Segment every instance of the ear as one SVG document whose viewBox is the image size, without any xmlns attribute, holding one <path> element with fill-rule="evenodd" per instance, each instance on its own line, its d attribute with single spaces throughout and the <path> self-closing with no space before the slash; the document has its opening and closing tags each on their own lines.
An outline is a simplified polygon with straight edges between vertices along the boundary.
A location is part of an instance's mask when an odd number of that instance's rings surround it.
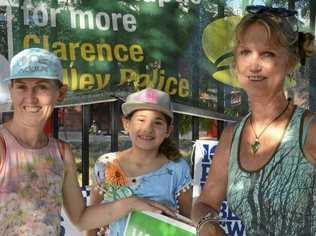
<svg viewBox="0 0 316 236">
<path fill-rule="evenodd" d="M 63 86 L 59 88 L 59 95 L 57 100 L 58 102 L 62 102 L 64 99 L 66 95 L 68 88 L 68 86 L 67 85 L 63 85 Z"/>
<path fill-rule="evenodd" d="M 12 88 L 13 86 L 11 82 L 8 86 L 8 88 L 11 95 L 12 92 Z"/>
<path fill-rule="evenodd" d="M 167 136 L 168 138 L 171 134 L 174 128 L 173 125 L 170 125 L 167 129 Z"/>
<path fill-rule="evenodd" d="M 294 56 L 289 55 L 288 57 L 287 68 L 287 74 L 288 74 L 292 73 L 295 69 L 298 62 L 296 57 L 295 59 Z"/>
<path fill-rule="evenodd" d="M 122 118 L 122 123 L 125 131 L 128 132 L 129 130 L 129 119 L 125 117 Z"/>
</svg>

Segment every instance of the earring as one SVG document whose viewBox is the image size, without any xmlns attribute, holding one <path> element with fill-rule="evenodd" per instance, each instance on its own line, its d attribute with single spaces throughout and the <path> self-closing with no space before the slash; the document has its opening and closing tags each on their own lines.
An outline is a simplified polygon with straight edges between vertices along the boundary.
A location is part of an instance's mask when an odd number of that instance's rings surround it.
<svg viewBox="0 0 316 236">
<path fill-rule="evenodd" d="M 121 133 L 125 134 L 123 135 L 128 135 L 130 133 L 126 130 L 122 130 Z"/>
</svg>

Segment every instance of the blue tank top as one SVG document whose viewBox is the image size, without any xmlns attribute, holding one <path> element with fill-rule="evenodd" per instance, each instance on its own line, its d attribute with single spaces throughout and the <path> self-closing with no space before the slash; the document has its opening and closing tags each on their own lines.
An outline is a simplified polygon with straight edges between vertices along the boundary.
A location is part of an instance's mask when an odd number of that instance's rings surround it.
<svg viewBox="0 0 316 236">
<path fill-rule="evenodd" d="M 302 126 L 303 116 L 305 110 L 301 108 L 296 108 L 290 120 L 280 144 L 270 161 L 262 168 L 256 171 L 247 171 L 241 168 L 238 157 L 240 139 L 243 128 L 249 116 L 247 116 L 237 125 L 233 136 L 229 166 L 227 195 L 228 203 L 231 209 L 242 221 L 245 226 L 247 235 L 295 236 L 301 235 L 308 236 L 316 236 L 316 167 L 305 159 L 302 147 L 306 139 L 309 122 Z"/>
</svg>

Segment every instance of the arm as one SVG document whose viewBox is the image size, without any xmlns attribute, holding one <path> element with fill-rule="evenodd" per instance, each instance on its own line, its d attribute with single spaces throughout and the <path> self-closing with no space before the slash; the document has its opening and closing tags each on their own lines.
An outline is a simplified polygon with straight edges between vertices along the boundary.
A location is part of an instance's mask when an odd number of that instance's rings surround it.
<svg viewBox="0 0 316 236">
<path fill-rule="evenodd" d="M 3 137 L 0 133 L 0 172 L 2 167 L 3 163 L 2 165 L 2 161 L 5 157 L 6 153 L 6 145 Z"/>
<path fill-rule="evenodd" d="M 312 165 L 316 166 L 316 118 L 314 118 L 311 123 L 307 133 L 307 138 L 303 148 L 306 158 Z M 311 113 L 306 117 L 305 116 L 304 122 L 306 122 L 312 114 L 313 115 L 315 114 Z"/>
<path fill-rule="evenodd" d="M 221 203 L 224 199 L 226 194 L 227 183 L 228 173 L 228 166 L 233 127 L 229 127 L 224 130 L 222 135 L 214 157 L 212 163 L 210 171 L 208 177 L 207 181 L 201 194 L 196 201 L 193 207 L 191 216 L 194 223 L 197 225 L 203 217 L 210 212 L 216 216 L 219 212 Z M 206 223 L 201 230 L 200 235 L 205 235 L 209 236 L 214 235 L 223 235 L 223 232 L 220 227 L 213 223 Z"/>
<path fill-rule="evenodd" d="M 65 174 L 63 188 L 63 201 L 65 210 L 71 222 L 81 230 L 86 230 L 93 229 L 107 225 L 127 215 L 134 210 L 160 212 L 158 213 L 164 212 L 175 217 L 175 214 L 168 208 L 154 201 L 131 197 L 105 204 L 100 204 L 88 207 L 86 207 L 83 199 L 77 178 L 76 168 L 74 158 L 68 145 L 66 145 L 64 158 L 65 168 Z"/>
<path fill-rule="evenodd" d="M 89 205 L 96 205 L 101 203 L 103 199 L 102 198 L 102 197 L 94 187 L 93 186 L 90 192 Z M 95 229 L 87 231 L 85 235 L 88 236 L 97 236 L 98 229 Z M 102 227 L 104 228 L 107 226 Z"/>
<path fill-rule="evenodd" d="M 192 187 L 186 191 L 181 193 L 178 198 L 179 206 L 179 213 L 184 216 L 189 218 L 190 216 L 191 211 L 192 207 Z"/>
</svg>

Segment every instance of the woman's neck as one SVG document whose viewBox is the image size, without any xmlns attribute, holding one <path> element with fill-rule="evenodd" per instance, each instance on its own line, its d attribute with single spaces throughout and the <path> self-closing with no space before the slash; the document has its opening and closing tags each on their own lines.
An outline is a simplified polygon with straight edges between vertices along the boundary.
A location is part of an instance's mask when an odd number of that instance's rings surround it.
<svg viewBox="0 0 316 236">
<path fill-rule="evenodd" d="M 251 111 L 251 117 L 252 121 L 257 122 L 261 122 L 268 121 L 276 117 L 282 111 L 287 107 L 289 102 L 284 95 L 282 96 L 276 96 L 270 99 L 254 99 L 252 100 L 250 105 Z"/>
<path fill-rule="evenodd" d="M 46 134 L 43 132 L 43 128 L 41 127 L 27 127 L 12 120 L 8 122 L 4 124 L 4 125 L 15 138 L 21 145 L 27 148 L 37 149 L 46 146 L 48 142 L 48 138 Z"/>
</svg>

